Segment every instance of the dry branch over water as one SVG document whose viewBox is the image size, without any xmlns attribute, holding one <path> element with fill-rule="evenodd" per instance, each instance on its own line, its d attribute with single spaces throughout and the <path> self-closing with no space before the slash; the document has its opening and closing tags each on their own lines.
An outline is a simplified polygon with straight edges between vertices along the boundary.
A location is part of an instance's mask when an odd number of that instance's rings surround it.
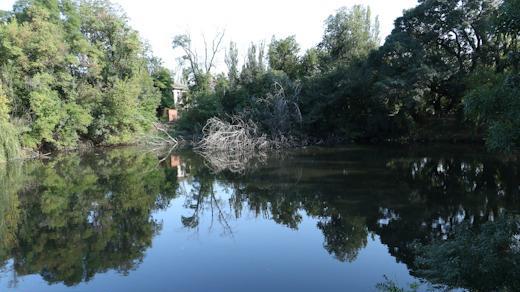
<svg viewBox="0 0 520 292">
<path fill-rule="evenodd" d="M 146 143 L 152 146 L 165 147 L 167 146 L 173 148 L 179 146 L 180 140 L 181 139 L 173 137 L 169 133 L 169 128 L 163 124 L 157 123 L 153 124 L 157 132 L 154 134 L 149 136 L 144 139 Z"/>
<path fill-rule="evenodd" d="M 272 147 L 271 141 L 264 134 L 260 136 L 257 125 L 251 121 L 245 121 L 237 116 L 231 117 L 231 122 L 224 121 L 216 117 L 209 119 L 203 130 L 203 137 L 195 148 L 198 153 L 203 156 L 212 170 L 216 172 L 220 172 L 226 170 L 236 173 L 243 173 L 251 160 L 266 157 L 265 151 Z"/>
<path fill-rule="evenodd" d="M 265 134 L 260 135 L 256 124 L 251 121 L 246 121 L 236 116 L 231 117 L 231 122 L 224 121 L 216 117 L 210 118 L 203 129 L 203 137 L 196 147 L 196 149 L 202 152 L 249 152 L 257 150 L 264 150 L 271 147 L 271 143 Z"/>
<path fill-rule="evenodd" d="M 243 172 L 254 161 L 265 161 L 267 155 L 267 151 L 293 147 L 302 145 L 300 140 L 294 137 L 283 135 L 289 131 L 281 131 L 283 122 L 279 122 L 269 126 L 269 131 L 265 132 L 251 119 L 241 118 L 243 117 L 235 115 L 226 120 L 216 117 L 209 119 L 203 129 L 203 138 L 195 145 L 195 150 L 207 160 L 208 164 L 215 172 L 220 172 L 226 170 L 237 173 Z M 274 104 L 278 105 L 269 121 L 278 121 L 276 114 L 280 108 L 288 108 L 289 102 L 283 102 L 285 95 L 282 88 L 276 96 L 269 99 L 265 99 L 265 103 Z M 277 100 L 282 102 L 272 102 Z M 290 111 L 286 109 L 282 112 Z M 297 108 L 297 104 L 293 107 Z"/>
</svg>

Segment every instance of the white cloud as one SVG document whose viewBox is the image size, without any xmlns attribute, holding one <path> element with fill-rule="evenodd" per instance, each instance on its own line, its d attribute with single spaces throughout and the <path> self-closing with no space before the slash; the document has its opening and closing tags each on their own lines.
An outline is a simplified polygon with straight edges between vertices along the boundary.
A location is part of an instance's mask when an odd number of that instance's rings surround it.
<svg viewBox="0 0 520 292">
<path fill-rule="evenodd" d="M 304 49 L 311 47 L 320 41 L 323 31 L 323 23 L 326 17 L 342 6 L 351 6 L 355 4 L 369 5 L 372 9 L 374 14 L 379 16 L 381 24 L 381 32 L 383 37 L 389 34 L 393 27 L 393 21 L 402 14 L 403 10 L 417 5 L 417 0 L 322 0 L 318 1 L 278 0 L 264 0 L 260 1 L 242 0 L 186 0 L 182 1 L 152 0 L 141 1 L 137 0 L 113 0 L 113 2 L 120 4 L 130 19 L 131 25 L 141 33 L 142 37 L 150 43 L 156 55 L 162 58 L 170 69 L 176 65 L 175 56 L 171 48 L 171 41 L 174 35 L 190 31 L 194 39 L 199 37 L 203 32 L 210 39 L 217 30 L 226 29 L 226 45 L 230 39 L 238 43 L 242 56 L 251 41 L 269 41 L 273 34 L 281 38 L 293 34 Z M 15 0 L 0 0 L 0 9 L 10 9 Z"/>
</svg>

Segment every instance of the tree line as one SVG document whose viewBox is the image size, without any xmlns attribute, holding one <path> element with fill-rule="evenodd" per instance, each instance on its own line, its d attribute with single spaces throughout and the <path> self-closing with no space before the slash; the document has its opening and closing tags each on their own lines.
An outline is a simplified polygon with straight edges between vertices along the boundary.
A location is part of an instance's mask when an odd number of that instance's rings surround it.
<svg viewBox="0 0 520 292">
<path fill-rule="evenodd" d="M 201 70 L 191 48 L 191 36 L 179 35 L 174 42 L 174 48 L 182 48 L 187 65 L 183 74 L 191 88 L 188 105 L 176 129 L 179 134 L 198 134 L 209 118 L 217 116 L 225 120 L 234 116 L 253 121 L 263 133 L 271 137 L 284 136 L 296 137 L 308 141 L 356 142 L 405 141 L 485 141 L 490 150 L 509 151 L 519 144 L 520 132 L 520 83 L 519 70 L 520 0 L 468 0 L 458 1 L 420 0 L 416 7 L 405 11 L 395 22 L 394 29 L 381 46 L 378 18 L 372 15 L 369 7 L 359 5 L 340 9 L 326 19 L 323 37 L 318 45 L 303 52 L 294 36 L 278 39 L 274 37 L 269 44 L 251 44 L 240 69 L 237 46 L 232 41 L 226 50 L 227 74 L 215 74 L 208 70 Z"/>
<path fill-rule="evenodd" d="M 214 117 L 229 121 L 236 117 L 254 124 L 260 134 L 274 140 L 297 140 L 307 143 L 334 142 L 429 141 L 485 141 L 491 150 L 510 151 L 520 143 L 520 78 L 519 71 L 520 0 L 464 0 L 458 1 L 420 0 L 417 6 L 404 12 L 395 22 L 395 27 L 381 46 L 378 17 L 373 17 L 369 7 L 359 5 L 340 9 L 325 20 L 323 38 L 315 47 L 303 51 L 294 36 L 272 39 L 270 43 L 252 43 L 245 56 L 239 56 L 236 44 L 231 42 L 225 52 L 226 73 L 215 73 L 215 57 L 220 51 L 224 37 L 222 33 L 206 44 L 205 52 L 201 57 L 196 53 L 189 34 L 174 37 L 173 48 L 183 50 L 183 76 L 191 88 L 174 134 L 197 138 L 208 120 Z M 164 108 L 173 106 L 171 74 L 151 52 L 149 47 L 129 25 L 126 17 L 120 8 L 105 0 L 18 0 L 11 11 L 0 13 L 0 159 L 18 157 L 22 148 L 42 152 L 76 148 L 80 145 L 112 145 L 133 143 L 151 128 Z"/>
</svg>

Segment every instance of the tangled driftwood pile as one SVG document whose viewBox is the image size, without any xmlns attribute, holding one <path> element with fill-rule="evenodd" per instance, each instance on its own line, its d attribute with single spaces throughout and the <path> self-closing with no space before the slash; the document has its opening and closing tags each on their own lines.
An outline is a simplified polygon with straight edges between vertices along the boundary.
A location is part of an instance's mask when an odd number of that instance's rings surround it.
<svg viewBox="0 0 520 292">
<path fill-rule="evenodd" d="M 275 82 L 273 90 L 264 97 L 251 99 L 255 102 L 251 107 L 243 111 L 237 116 L 233 116 L 222 119 L 217 117 L 210 118 L 203 129 L 203 136 L 195 148 L 209 163 L 216 171 L 227 169 L 237 173 L 243 171 L 248 163 L 262 156 L 266 156 L 265 152 L 270 149 L 280 149 L 298 146 L 302 144 L 302 138 L 297 138 L 302 122 L 302 118 L 298 103 L 299 87 L 292 88 L 293 94 L 288 95 L 281 84 Z"/>
<path fill-rule="evenodd" d="M 222 120 L 216 117 L 209 119 L 203 129 L 203 137 L 195 149 L 205 152 L 249 152 L 257 150 L 264 150 L 270 148 L 270 143 L 265 135 L 259 135 L 257 126 L 251 121 L 245 121 L 239 117 L 233 116 L 230 122 Z"/>
<path fill-rule="evenodd" d="M 205 158 L 211 168 L 216 172 L 220 172 L 224 170 L 228 170 L 235 173 L 241 173 L 245 171 L 249 165 L 251 161 L 261 159 L 266 157 L 265 151 L 271 147 L 271 144 L 265 135 L 259 135 L 257 125 L 250 121 L 245 121 L 239 117 L 233 116 L 230 122 L 222 120 L 216 117 L 209 119 L 203 130 L 203 138 L 194 149 Z"/>
</svg>

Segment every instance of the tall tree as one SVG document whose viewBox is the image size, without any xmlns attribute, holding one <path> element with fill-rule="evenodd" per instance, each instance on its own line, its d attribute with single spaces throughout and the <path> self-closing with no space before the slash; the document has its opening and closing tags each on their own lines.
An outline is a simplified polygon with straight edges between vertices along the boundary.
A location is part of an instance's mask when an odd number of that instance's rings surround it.
<svg viewBox="0 0 520 292">
<path fill-rule="evenodd" d="M 412 56 L 415 58 L 419 57 L 423 59 L 422 64 L 429 68 L 429 74 L 423 74 L 423 92 L 428 94 L 416 98 L 428 106 L 431 105 L 433 112 L 439 114 L 443 111 L 457 110 L 464 92 L 463 78 L 476 69 L 479 64 L 492 64 L 499 60 L 494 60 L 496 47 L 494 35 L 491 30 L 492 21 L 496 16 L 498 1 L 492 0 L 472 0 L 456 1 L 422 0 L 418 6 L 408 11 L 400 18 L 396 19 L 395 28 L 393 34 L 398 35 L 402 33 L 408 38 L 409 42 L 418 44 L 419 48 Z M 408 68 L 414 70 L 414 66 Z"/>
<path fill-rule="evenodd" d="M 136 31 L 130 28 L 123 13 L 107 1 L 37 0 L 21 0 L 15 3 L 12 16 L 0 25 L 0 79 L 5 85 L 6 93 L 12 106 L 11 114 L 27 129 L 22 133 L 24 146 L 32 148 L 75 148 L 81 140 L 102 144 L 114 144 L 131 142 L 150 126 L 155 117 L 155 110 L 159 97 L 148 71 L 145 49 Z"/>
<path fill-rule="evenodd" d="M 215 65 L 217 55 L 221 48 L 222 42 L 226 33 L 222 31 L 216 33 L 210 45 L 208 43 L 205 36 L 203 34 L 203 40 L 204 44 L 203 53 L 201 54 L 193 47 L 191 35 L 187 33 L 175 36 L 172 45 L 173 49 L 179 49 L 183 51 L 180 60 L 188 63 L 186 68 L 189 79 L 196 90 L 208 90 L 210 85 L 211 76 L 211 72 Z"/>
<path fill-rule="evenodd" d="M 265 70 L 264 63 L 264 43 L 256 44 L 252 43 L 248 49 L 247 55 L 241 71 L 240 78 L 240 82 L 243 84 L 249 84 L 253 83 L 256 78 Z"/>
<path fill-rule="evenodd" d="M 335 14 L 328 17 L 325 22 L 325 30 L 322 42 L 319 45 L 320 50 L 324 51 L 323 58 L 324 65 L 328 67 L 333 67 L 339 62 L 347 63 L 364 58 L 368 55 L 370 51 L 378 47 L 380 41 L 379 36 L 379 22 L 377 17 L 373 20 L 370 8 L 359 5 L 355 5 L 350 9 L 344 7 L 338 10 Z"/>
<path fill-rule="evenodd" d="M 271 43 L 270 42 L 268 50 L 269 64 L 271 69 L 282 71 L 286 73 L 289 77 L 294 79 L 297 77 L 299 69 L 299 55 L 300 47 L 296 41 L 295 36 L 290 36 L 284 39 L 276 40 L 277 39 L 273 36 Z"/>
<path fill-rule="evenodd" d="M 225 56 L 225 62 L 227 66 L 228 72 L 228 79 L 231 85 L 231 86 L 235 86 L 238 82 L 239 81 L 238 62 L 238 51 L 236 43 L 232 42 L 230 42 L 229 46 L 228 51 Z"/>
</svg>

